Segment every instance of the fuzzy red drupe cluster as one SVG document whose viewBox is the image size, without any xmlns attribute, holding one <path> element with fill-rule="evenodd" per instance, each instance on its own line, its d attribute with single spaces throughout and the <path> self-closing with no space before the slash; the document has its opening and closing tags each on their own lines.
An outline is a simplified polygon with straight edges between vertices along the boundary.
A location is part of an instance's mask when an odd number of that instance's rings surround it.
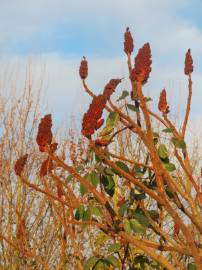
<svg viewBox="0 0 202 270">
<path fill-rule="evenodd" d="M 167 96 L 166 91 L 164 88 L 161 92 L 159 100 L 158 107 L 159 111 L 163 113 L 168 114 L 170 110 L 169 111 L 169 107 L 167 103 Z"/>
<path fill-rule="evenodd" d="M 36 140 L 37 143 L 41 152 L 45 152 L 45 148 L 47 145 L 51 145 L 52 139 L 52 133 L 51 129 L 52 125 L 52 119 L 51 114 L 47 114 L 42 118 L 38 128 L 38 132 Z"/>
<path fill-rule="evenodd" d="M 127 26 L 126 31 L 124 35 L 124 52 L 127 54 L 131 54 L 133 52 L 134 46 L 133 39 L 131 34 L 129 30 L 129 26 L 128 28 Z"/>
<path fill-rule="evenodd" d="M 152 62 L 151 57 L 151 52 L 150 45 L 149 43 L 145 43 L 142 48 L 140 48 L 136 57 L 135 58 L 135 62 L 134 67 L 130 75 L 130 79 L 133 81 L 139 82 L 143 84 L 145 84 L 147 81 L 149 77 L 149 75 L 151 71 L 151 66 Z"/>
<path fill-rule="evenodd" d="M 27 161 L 28 155 L 29 154 L 26 154 L 22 156 L 16 161 L 14 168 L 16 175 L 21 176 L 22 172 Z"/>
<path fill-rule="evenodd" d="M 185 75 L 188 75 L 192 73 L 193 71 L 193 60 L 191 55 L 191 51 L 189 48 L 188 50 L 185 57 L 185 64 L 184 71 Z"/>
</svg>

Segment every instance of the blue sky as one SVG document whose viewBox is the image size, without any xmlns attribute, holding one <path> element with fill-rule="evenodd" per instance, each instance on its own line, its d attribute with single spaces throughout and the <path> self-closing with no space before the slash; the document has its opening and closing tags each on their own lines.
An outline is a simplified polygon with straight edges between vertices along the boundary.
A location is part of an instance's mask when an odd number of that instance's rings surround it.
<svg viewBox="0 0 202 270">
<path fill-rule="evenodd" d="M 187 49 L 191 47 L 194 60 L 195 72 L 193 76 L 194 82 L 194 90 L 192 114 L 193 119 L 200 121 L 202 114 L 201 104 L 202 92 L 201 88 L 202 82 L 202 22 L 201 18 L 202 4 L 200 0 L 189 1 L 185 0 L 170 0 L 166 1 L 158 0 L 64 0 L 9 0 L 5 1 L 0 0 L 0 63 L 2 67 L 2 72 L 5 66 L 11 70 L 22 71 L 19 77 L 23 81 L 23 70 L 31 59 L 33 72 L 39 73 L 45 64 L 44 87 L 47 93 L 49 108 L 57 120 L 65 121 L 70 114 L 81 115 L 87 108 L 89 99 L 83 91 L 78 75 L 78 69 L 80 58 L 84 55 L 88 58 L 90 73 L 88 81 L 96 93 L 100 92 L 111 77 L 127 77 L 127 70 L 123 50 L 123 33 L 129 25 L 135 41 L 135 53 L 145 42 L 150 41 L 153 57 L 153 68 L 150 80 L 145 90 L 152 96 L 157 98 L 162 88 L 166 87 L 175 113 L 182 113 L 179 108 L 179 99 L 183 103 L 186 98 L 186 80 L 183 74 L 184 56 Z M 129 85 L 124 82 L 119 91 Z"/>
<path fill-rule="evenodd" d="M 135 33 L 136 37 L 136 41 L 138 45 L 147 40 L 157 42 L 161 38 L 173 39 L 168 35 L 173 33 L 174 36 L 183 30 L 188 30 L 192 29 L 200 32 L 202 28 L 201 15 L 202 2 L 199 0 L 190 1 L 184 0 L 173 1 L 173 0 L 164 1 L 156 0 L 128 0 L 124 1 L 106 0 L 98 0 L 94 1 L 90 0 L 44 0 L 38 1 L 12 0 L 2 1 L 1 10 L 0 29 L 4 32 L 0 38 L 1 49 L 4 53 L 19 54 L 23 55 L 30 54 L 45 54 L 54 52 L 68 56 L 79 56 L 83 54 L 105 56 L 110 57 L 119 56 L 122 51 L 122 45 L 121 41 L 123 32 L 126 26 L 130 26 Z M 179 45 L 171 42 L 173 51 Z M 181 41 L 185 40 L 185 37 L 181 37 Z"/>
</svg>

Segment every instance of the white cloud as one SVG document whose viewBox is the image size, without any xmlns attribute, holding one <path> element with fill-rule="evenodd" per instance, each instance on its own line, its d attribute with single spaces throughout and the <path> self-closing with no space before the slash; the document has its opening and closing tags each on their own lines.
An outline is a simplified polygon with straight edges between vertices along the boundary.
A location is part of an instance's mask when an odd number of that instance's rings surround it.
<svg viewBox="0 0 202 270">
<path fill-rule="evenodd" d="M 29 60 L 33 76 L 33 82 L 36 86 L 41 77 L 43 80 L 43 87 L 47 94 L 45 94 L 49 104 L 49 109 L 55 113 L 58 119 L 67 117 L 67 114 L 81 114 L 87 109 L 90 99 L 84 91 L 82 85 L 78 72 L 80 61 L 79 57 L 70 59 L 67 57 L 55 54 L 49 54 L 41 56 L 34 56 L 29 58 L 25 57 L 19 57 L 1 58 L 0 61 L 1 70 L 0 75 L 0 85 L 7 85 L 11 86 L 16 82 L 18 89 L 22 89 L 24 81 L 26 68 Z M 183 69 L 173 68 L 169 66 L 163 69 L 161 67 L 153 66 L 150 78 L 144 89 L 146 95 L 154 98 L 154 109 L 156 111 L 159 94 L 164 87 L 167 89 L 168 99 L 172 111 L 176 114 L 181 115 L 186 102 L 187 92 L 187 79 L 183 74 Z M 117 91 L 120 93 L 124 89 L 130 90 L 130 85 L 128 81 L 128 73 L 126 59 L 125 57 L 107 59 L 90 57 L 88 60 L 89 66 L 89 75 L 87 80 L 91 89 L 97 94 L 102 92 L 105 85 L 111 78 L 125 78 Z M 202 80 L 199 73 L 194 76 L 193 89 L 193 97 L 194 105 L 193 109 L 194 115 L 200 110 L 200 99 L 198 98 L 201 94 L 200 87 Z"/>
<path fill-rule="evenodd" d="M 0 1 L 1 5 L 0 14 L 0 51 L 4 52 L 10 46 L 32 40 L 37 43 L 37 37 L 48 37 L 57 31 L 58 27 L 64 27 L 70 37 L 80 33 L 75 33 L 74 26 L 82 32 L 93 27 L 97 27 L 97 39 L 100 35 L 107 45 L 112 43 L 121 48 L 123 41 L 123 32 L 126 26 L 130 26 L 134 36 L 136 50 L 146 41 L 150 41 L 153 55 L 153 70 L 146 91 L 157 100 L 159 93 L 163 87 L 167 88 L 169 100 L 173 105 L 175 113 L 183 114 L 179 106 L 186 101 L 186 82 L 183 75 L 184 55 L 187 49 L 191 46 L 196 70 L 194 77 L 193 92 L 193 117 L 200 113 L 200 100 L 202 96 L 200 86 L 202 82 L 200 72 L 202 65 L 202 32 L 193 21 L 183 19 L 179 11 L 190 8 L 191 2 L 187 0 L 174 1 L 146 0 L 127 0 L 123 1 L 111 0 L 73 0 L 37 0 L 33 1 L 21 0 Z M 60 52 L 54 51 L 48 54 L 44 52 L 40 55 L 32 55 L 32 71 L 39 76 L 45 64 L 46 68 L 44 87 L 47 91 L 48 101 L 50 110 L 60 119 L 65 121 L 71 113 L 80 115 L 85 111 L 90 100 L 84 92 L 78 76 L 79 58 L 66 56 Z M 106 82 L 113 77 L 127 77 L 127 70 L 124 56 L 108 58 L 89 55 L 89 66 L 90 72 L 88 80 L 91 87 L 97 93 L 101 92 Z M 15 81 L 23 80 L 28 56 L 6 55 L 0 60 L 1 68 L 0 82 L 4 77 L 6 69 L 8 74 L 13 73 L 16 77 Z M 129 85 L 124 81 L 121 89 Z M 100 48 L 103 52 L 102 45 L 101 43 Z"/>
<path fill-rule="evenodd" d="M 84 91 L 78 72 L 81 58 L 68 59 L 67 57 L 55 54 L 49 54 L 41 56 L 25 57 L 19 56 L 2 57 L 0 60 L 1 71 L 0 69 L 0 91 L 2 95 L 6 95 L 10 88 L 15 87 L 17 92 L 20 92 L 23 88 L 25 79 L 26 71 L 30 66 L 30 71 L 33 76 L 32 82 L 34 89 L 37 88 L 41 79 L 43 80 L 43 87 L 45 98 L 43 99 L 48 101 L 49 110 L 53 112 L 56 116 L 57 120 L 65 120 L 72 114 L 79 116 L 86 110 L 91 99 Z M 122 58 L 112 59 L 97 59 L 91 58 L 89 61 L 89 76 L 88 80 L 90 88 L 97 94 L 102 92 L 105 85 L 111 78 L 122 77 L 124 76 L 126 67 Z"/>
<path fill-rule="evenodd" d="M 188 0 L 171 1 L 149 0 L 127 0 L 123 1 L 109 0 L 99 0 L 95 1 L 91 0 L 38 0 L 34 1 L 18 0 L 8 0 L 4 2 L 1 0 L 0 19 L 0 40 L 1 48 L 23 41 L 31 39 L 37 42 L 34 38 L 40 37 L 40 35 L 48 36 L 62 27 L 66 28 L 70 36 L 75 35 L 73 27 L 80 25 L 81 32 L 96 26 L 101 36 L 105 35 L 109 42 L 120 42 L 120 40 L 110 40 L 110 33 L 113 38 L 114 35 L 113 30 L 118 31 L 120 34 L 127 25 L 131 26 L 131 29 L 135 31 L 137 38 L 142 40 L 146 39 L 152 42 L 153 46 L 158 50 L 168 51 L 170 49 L 174 50 L 184 44 L 182 48 L 193 45 L 194 47 L 199 48 L 201 53 L 201 44 L 202 40 L 201 31 L 194 26 L 191 22 L 186 22 L 180 18 L 180 9 L 189 8 L 191 4 Z M 177 17 L 176 13 L 179 9 L 179 14 Z"/>
</svg>

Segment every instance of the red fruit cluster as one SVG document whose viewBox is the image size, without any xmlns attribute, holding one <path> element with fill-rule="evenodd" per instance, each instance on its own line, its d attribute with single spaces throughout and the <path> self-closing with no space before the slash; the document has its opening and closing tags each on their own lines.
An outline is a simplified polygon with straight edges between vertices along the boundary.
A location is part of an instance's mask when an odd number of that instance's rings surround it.
<svg viewBox="0 0 202 270">
<path fill-rule="evenodd" d="M 26 236 L 25 221 L 25 219 L 21 218 L 20 218 L 17 226 L 16 235 L 17 239 L 20 239 L 25 240 Z"/>
<path fill-rule="evenodd" d="M 62 198 L 64 196 L 64 192 L 63 187 L 61 183 L 57 183 L 57 194 L 59 198 Z"/>
<path fill-rule="evenodd" d="M 117 203 L 117 207 L 121 207 L 125 202 L 125 197 L 121 197 L 118 201 Z"/>
<path fill-rule="evenodd" d="M 85 57 L 83 57 L 83 60 L 82 60 L 80 65 L 79 72 L 81 79 L 85 80 L 87 78 L 88 74 L 88 63 Z"/>
<path fill-rule="evenodd" d="M 59 143 L 53 143 L 50 145 L 50 149 L 51 153 L 53 153 L 57 150 L 58 144 Z"/>
<path fill-rule="evenodd" d="M 45 176 L 53 170 L 53 168 L 54 168 L 52 159 L 49 156 L 47 159 L 42 162 L 40 170 L 40 177 L 44 177 Z M 50 149 L 51 153 L 54 153 L 57 149 L 58 144 L 56 143 L 54 143 L 50 145 Z"/>
<path fill-rule="evenodd" d="M 48 158 L 42 162 L 40 170 L 40 177 L 44 177 L 45 176 L 53 170 L 53 163 L 52 159 Z"/>
<path fill-rule="evenodd" d="M 126 54 L 130 54 L 132 53 L 134 48 L 133 39 L 131 34 L 129 30 L 129 26 L 128 28 L 127 26 L 126 31 L 124 35 L 124 51 Z"/>
<path fill-rule="evenodd" d="M 36 141 L 39 146 L 39 148 L 41 152 L 45 152 L 46 150 L 46 146 L 49 145 L 50 147 L 52 140 L 52 133 L 51 129 L 52 125 L 52 121 L 51 114 L 47 114 L 49 115 L 45 115 L 44 118 L 42 118 L 38 128 L 38 132 L 37 136 Z"/>
<path fill-rule="evenodd" d="M 94 134 L 95 130 L 99 129 L 103 124 L 105 120 L 101 118 L 102 116 L 103 111 L 105 107 L 107 100 L 109 100 L 112 94 L 115 90 L 117 86 L 121 81 L 121 79 L 111 79 L 107 84 L 105 87 L 102 95 L 99 95 L 93 98 L 92 102 L 89 107 L 88 111 L 84 114 L 82 124 L 82 134 L 87 137 L 89 138 L 90 136 Z"/>
<path fill-rule="evenodd" d="M 185 75 L 188 75 L 192 73 L 193 71 L 193 60 L 191 55 L 191 51 L 189 48 L 188 50 L 185 57 L 185 64 L 184 71 Z"/>
<path fill-rule="evenodd" d="M 173 234 L 176 235 L 178 235 L 180 231 L 180 228 L 178 224 L 176 223 L 175 222 L 174 227 Z"/>
<path fill-rule="evenodd" d="M 110 142 L 106 140 L 102 140 L 102 139 L 98 137 L 95 141 L 95 144 L 99 146 L 107 146 L 109 143 Z"/>
<path fill-rule="evenodd" d="M 108 101 L 115 90 L 117 86 L 121 81 L 121 79 L 111 79 L 107 84 L 105 87 L 103 93 L 103 95 Z"/>
<path fill-rule="evenodd" d="M 167 90 L 163 89 L 160 94 L 160 96 L 158 106 L 159 111 L 166 114 L 169 113 L 170 109 L 169 111 L 169 107 L 167 103 L 166 91 Z"/>
<path fill-rule="evenodd" d="M 106 103 L 106 99 L 103 95 L 99 95 L 95 97 L 94 97 L 91 104 L 90 105 L 88 111 L 84 114 L 82 124 L 82 134 L 87 137 L 89 137 L 94 134 L 95 130 L 99 129 L 102 125 L 105 122 L 103 121 L 105 120 L 101 119 L 104 107 L 105 107 Z"/>
<path fill-rule="evenodd" d="M 130 79 L 133 81 L 142 82 L 140 83 L 145 84 L 147 81 L 149 77 L 150 71 L 151 73 L 151 66 L 152 62 L 151 57 L 151 52 L 149 43 L 145 43 L 142 48 L 140 48 L 136 57 L 135 58 L 135 65 L 130 75 Z"/>
<path fill-rule="evenodd" d="M 15 164 L 14 168 L 16 175 L 21 176 L 21 174 L 27 161 L 28 155 L 29 154 L 26 154 L 24 155 L 17 160 Z"/>
</svg>

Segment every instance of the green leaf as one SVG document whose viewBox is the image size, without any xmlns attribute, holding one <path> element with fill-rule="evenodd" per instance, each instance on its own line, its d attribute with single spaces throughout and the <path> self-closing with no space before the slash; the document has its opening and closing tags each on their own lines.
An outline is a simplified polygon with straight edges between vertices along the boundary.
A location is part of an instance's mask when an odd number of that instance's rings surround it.
<svg viewBox="0 0 202 270">
<path fill-rule="evenodd" d="M 167 163 L 163 164 L 167 171 L 172 172 L 176 170 L 176 168 L 175 164 L 171 163 Z"/>
<path fill-rule="evenodd" d="M 141 224 L 135 219 L 131 219 L 130 221 L 130 225 L 132 229 L 135 233 L 145 233 L 146 227 Z"/>
<path fill-rule="evenodd" d="M 160 158 L 165 159 L 168 157 L 168 151 L 165 145 L 164 144 L 160 144 L 158 148 L 158 154 Z"/>
<path fill-rule="evenodd" d="M 184 140 L 180 140 L 178 144 L 178 148 L 183 149 L 187 148 L 186 147 L 186 144 Z"/>
<path fill-rule="evenodd" d="M 145 268 L 145 264 L 150 265 L 150 261 L 149 260 L 146 256 L 142 255 L 139 255 L 135 257 L 133 263 L 135 265 L 140 264 L 141 269 L 146 269 L 148 268 Z"/>
<path fill-rule="evenodd" d="M 162 270 L 162 268 L 159 263 L 158 263 L 154 261 L 153 261 L 151 262 L 150 263 L 150 264 L 152 268 L 152 269 L 157 270 Z"/>
<path fill-rule="evenodd" d="M 135 165 L 134 170 L 135 176 L 140 177 L 142 177 L 144 174 L 141 169 L 138 165 Z"/>
<path fill-rule="evenodd" d="M 180 140 L 174 137 L 171 139 L 171 140 L 173 144 L 174 144 L 176 148 L 185 149 L 186 148 L 186 144 L 184 140 L 182 139 L 180 139 Z"/>
<path fill-rule="evenodd" d="M 66 179 L 68 182 L 72 180 L 73 178 L 73 176 L 72 175 L 68 175 L 68 177 Z"/>
<path fill-rule="evenodd" d="M 121 244 L 119 243 L 114 243 L 116 244 L 111 244 L 108 248 L 108 252 L 110 253 L 114 253 L 119 251 L 121 248 Z"/>
<path fill-rule="evenodd" d="M 173 198 L 174 198 L 173 192 L 171 191 L 169 187 L 166 187 L 165 191 L 166 191 L 167 196 L 172 199 Z"/>
<path fill-rule="evenodd" d="M 153 138 L 159 138 L 159 133 L 157 132 L 153 132 Z"/>
<path fill-rule="evenodd" d="M 113 132 L 114 128 L 110 126 L 107 126 L 102 129 L 102 130 L 98 135 L 98 137 L 102 137 L 103 138 L 105 136 L 109 135 Z"/>
<path fill-rule="evenodd" d="M 155 146 L 158 142 L 159 140 L 159 133 L 157 132 L 153 132 L 153 141 Z"/>
<path fill-rule="evenodd" d="M 81 165 L 80 165 L 76 167 L 76 171 L 79 172 L 84 170 L 84 167 Z"/>
<path fill-rule="evenodd" d="M 90 220 L 91 218 L 91 213 L 90 206 L 88 209 L 84 211 L 83 216 L 83 220 L 86 221 Z"/>
<path fill-rule="evenodd" d="M 101 178 L 101 182 L 103 185 L 105 191 L 109 196 L 113 197 L 115 190 L 115 183 L 113 177 L 108 175 L 109 176 L 102 175 Z"/>
<path fill-rule="evenodd" d="M 171 128 L 165 128 L 167 129 L 163 129 L 162 132 L 167 133 L 172 133 L 173 131 L 173 129 Z"/>
<path fill-rule="evenodd" d="M 91 215 L 100 216 L 102 215 L 102 211 L 99 207 L 91 206 L 90 207 Z"/>
<path fill-rule="evenodd" d="M 128 104 L 126 105 L 128 109 L 135 112 L 139 112 L 139 108 L 134 105 L 130 104 Z"/>
<path fill-rule="evenodd" d="M 168 156 L 167 158 L 163 159 L 161 157 L 161 161 L 164 163 L 162 164 L 169 164 L 170 163 L 169 158 Z"/>
<path fill-rule="evenodd" d="M 106 121 L 106 126 L 109 127 L 113 128 L 119 120 L 120 118 L 118 113 L 116 112 L 110 112 Z"/>
<path fill-rule="evenodd" d="M 98 184 L 100 180 L 99 174 L 97 174 L 94 170 L 93 172 L 86 174 L 85 177 L 88 181 L 96 187 L 97 187 Z"/>
<path fill-rule="evenodd" d="M 108 270 L 110 266 L 111 263 L 106 259 L 102 258 L 103 259 L 99 259 L 94 266 L 92 270 L 102 270 L 100 269 L 104 270 Z"/>
<path fill-rule="evenodd" d="M 33 259 L 30 263 L 32 267 L 33 266 L 35 270 L 37 266 L 37 262 Z"/>
<path fill-rule="evenodd" d="M 133 196 L 136 201 L 140 201 L 146 199 L 147 197 L 145 193 L 139 193 L 141 192 L 137 193 L 133 193 L 135 194 Z"/>
<path fill-rule="evenodd" d="M 127 232 L 128 234 L 132 234 L 132 229 L 129 221 L 127 220 L 129 219 L 124 218 L 123 221 L 123 227 L 126 233 Z"/>
<path fill-rule="evenodd" d="M 119 208 L 118 212 L 121 217 L 123 217 L 128 207 L 128 202 L 126 202 Z"/>
<path fill-rule="evenodd" d="M 87 191 L 87 188 L 82 184 L 80 184 L 80 191 L 82 197 Z"/>
<path fill-rule="evenodd" d="M 120 268 L 118 267 L 120 267 L 120 263 L 118 259 L 119 258 L 114 257 L 116 256 L 111 255 L 106 258 L 106 259 L 112 266 Z"/>
<path fill-rule="evenodd" d="M 107 167 L 105 169 L 104 167 L 104 172 L 105 174 L 113 176 L 114 174 L 113 170 L 111 168 Z"/>
<path fill-rule="evenodd" d="M 105 174 L 105 167 L 102 165 L 96 164 L 96 166 L 95 167 L 98 172 L 102 174 Z"/>
<path fill-rule="evenodd" d="M 96 248 L 104 245 L 104 242 L 108 241 L 110 238 L 109 236 L 102 232 L 99 232 L 96 236 L 96 238 L 94 242 Z"/>
<path fill-rule="evenodd" d="M 154 145 L 157 145 L 158 141 L 158 138 L 154 138 L 153 141 Z"/>
<path fill-rule="evenodd" d="M 152 101 L 152 98 L 150 97 L 146 97 L 146 102 Z"/>
<path fill-rule="evenodd" d="M 196 270 L 196 267 L 194 263 L 189 263 L 188 266 L 188 270 Z"/>
<path fill-rule="evenodd" d="M 157 210 L 150 210 L 148 211 L 151 218 L 155 221 L 157 221 L 159 218 L 159 214 Z"/>
<path fill-rule="evenodd" d="M 125 90 L 124 91 L 123 89 L 122 94 L 116 101 L 119 101 L 125 98 L 129 95 L 129 92 Z"/>
<path fill-rule="evenodd" d="M 115 163 L 116 165 L 127 173 L 130 173 L 130 171 L 127 165 L 124 163 L 120 161 L 116 161 Z"/>
<path fill-rule="evenodd" d="M 102 159 L 100 158 L 95 154 L 94 157 L 95 155 L 95 160 L 97 163 L 102 162 Z"/>
<path fill-rule="evenodd" d="M 80 205 L 77 209 L 75 215 L 75 219 L 78 220 L 82 219 L 83 218 L 84 210 L 85 212 L 84 205 Z"/>
<path fill-rule="evenodd" d="M 144 192 L 140 191 L 136 188 L 135 190 L 134 188 L 133 197 L 135 200 L 142 200 L 146 198 L 146 194 Z"/>
<path fill-rule="evenodd" d="M 149 225 L 149 223 L 148 218 L 143 214 L 145 213 L 139 212 L 135 212 L 133 216 L 134 216 L 134 217 L 138 222 L 146 227 L 150 226 Z"/>
<path fill-rule="evenodd" d="M 99 258 L 94 256 L 90 258 L 84 263 L 84 270 L 92 270 L 92 269 L 95 265 L 99 259 Z"/>
</svg>

